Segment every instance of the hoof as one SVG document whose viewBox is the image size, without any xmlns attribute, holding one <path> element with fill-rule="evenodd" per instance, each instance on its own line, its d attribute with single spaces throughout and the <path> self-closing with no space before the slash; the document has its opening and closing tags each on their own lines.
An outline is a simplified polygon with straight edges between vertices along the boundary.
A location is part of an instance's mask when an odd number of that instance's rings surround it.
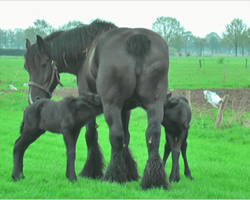
<svg viewBox="0 0 250 200">
<path fill-rule="evenodd" d="M 167 181 L 166 174 L 163 163 L 161 161 L 159 154 L 155 154 L 155 155 L 150 157 L 147 162 L 144 172 L 141 184 L 139 185 L 143 188 L 141 189 L 148 189 L 154 187 L 163 187 L 164 189 L 168 189 L 169 185 Z"/>
<path fill-rule="evenodd" d="M 124 162 L 122 162 L 115 166 L 112 161 L 110 162 L 113 163 L 109 165 L 104 176 L 103 175 L 102 181 L 115 182 L 120 183 L 124 183 L 126 181 L 127 177 L 126 169 L 125 166 Z"/>
<path fill-rule="evenodd" d="M 126 145 L 123 149 L 123 153 L 122 154 L 123 158 L 126 168 L 127 177 L 127 181 L 136 181 L 141 177 L 138 174 L 137 168 L 137 164 L 135 160 L 133 158 L 130 151 Z"/>
<path fill-rule="evenodd" d="M 82 171 L 80 172 L 78 176 L 81 177 L 96 179 L 101 179 L 99 178 L 103 177 L 103 172 L 102 172 L 105 166 L 104 167 L 103 161 L 103 157 L 98 144 L 97 146 L 89 149 L 88 154 L 87 160 Z"/>
<path fill-rule="evenodd" d="M 12 175 L 12 178 L 15 182 L 21 180 L 21 179 L 25 179 L 25 175 L 24 177 L 23 173 L 20 173 L 18 176 Z"/>
</svg>

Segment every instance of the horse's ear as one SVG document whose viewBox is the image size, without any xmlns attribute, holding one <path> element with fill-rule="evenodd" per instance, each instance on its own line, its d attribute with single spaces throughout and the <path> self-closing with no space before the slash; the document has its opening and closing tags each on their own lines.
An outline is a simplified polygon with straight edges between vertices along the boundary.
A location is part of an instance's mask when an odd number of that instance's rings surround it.
<svg viewBox="0 0 250 200">
<path fill-rule="evenodd" d="M 37 37 L 37 45 L 39 54 L 43 55 L 41 54 L 45 53 L 45 43 L 42 37 L 38 35 L 36 35 Z"/>
<path fill-rule="evenodd" d="M 26 49 L 29 49 L 31 46 L 31 44 L 29 40 L 27 38 L 26 41 Z"/>
</svg>

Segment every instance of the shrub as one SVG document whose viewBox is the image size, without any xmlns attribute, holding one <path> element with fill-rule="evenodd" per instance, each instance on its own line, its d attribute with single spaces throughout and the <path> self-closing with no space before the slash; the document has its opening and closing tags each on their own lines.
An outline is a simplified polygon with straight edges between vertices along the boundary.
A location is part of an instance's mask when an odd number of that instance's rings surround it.
<svg viewBox="0 0 250 200">
<path fill-rule="evenodd" d="M 175 56 L 176 54 L 176 49 L 172 47 L 170 47 L 169 50 L 169 55 L 171 56 Z"/>
</svg>

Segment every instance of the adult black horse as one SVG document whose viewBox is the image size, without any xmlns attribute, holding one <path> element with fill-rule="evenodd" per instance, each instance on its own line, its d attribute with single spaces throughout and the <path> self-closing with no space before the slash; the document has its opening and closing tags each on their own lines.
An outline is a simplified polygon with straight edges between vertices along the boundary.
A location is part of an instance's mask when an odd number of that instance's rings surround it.
<svg viewBox="0 0 250 200">
<path fill-rule="evenodd" d="M 168 46 L 161 36 L 151 30 L 140 28 L 135 29 L 125 28 L 117 28 L 114 24 L 97 20 L 88 25 L 86 25 L 67 31 L 63 31 L 55 32 L 43 39 L 37 35 L 37 42 L 33 45 L 27 40 L 26 45 L 27 51 L 25 55 L 25 68 L 29 74 L 29 104 L 41 98 L 50 98 L 57 84 L 60 83 L 58 73 L 68 72 L 76 75 L 79 94 L 88 91 L 100 94 L 102 102 L 105 119 L 109 127 L 109 137 L 112 149 L 110 163 L 102 180 L 121 182 L 128 180 L 137 180 L 139 176 L 137 172 L 136 163 L 132 157 L 129 150 L 129 136 L 128 127 L 131 105 L 139 105 L 133 102 L 138 102 L 145 107 L 148 118 L 148 127 L 146 133 L 146 141 L 148 149 L 148 159 L 142 180 L 141 188 L 149 188 L 153 186 L 162 186 L 167 189 L 166 174 L 158 152 L 161 129 L 161 124 L 163 117 L 163 107 L 166 96 L 168 85 L 168 75 L 169 61 Z M 97 132 L 95 128 L 95 119 L 87 124 L 85 137 L 88 148 L 88 157 L 80 176 L 90 177 L 94 178 L 102 176 L 103 163 L 102 160 L 102 155 L 99 149 Z"/>
</svg>

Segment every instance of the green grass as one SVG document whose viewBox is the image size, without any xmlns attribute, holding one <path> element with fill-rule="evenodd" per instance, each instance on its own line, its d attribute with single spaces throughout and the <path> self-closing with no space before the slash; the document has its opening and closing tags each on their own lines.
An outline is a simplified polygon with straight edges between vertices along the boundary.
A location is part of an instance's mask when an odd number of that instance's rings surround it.
<svg viewBox="0 0 250 200">
<path fill-rule="evenodd" d="M 66 167 L 66 151 L 62 136 L 47 132 L 27 148 L 24 158 L 24 171 L 25 179 L 17 182 L 12 181 L 11 176 L 13 165 L 13 148 L 15 140 L 19 137 L 19 128 L 23 115 L 23 111 L 27 105 L 27 96 L 19 90 L 15 92 L 0 92 L 0 119 L 1 123 L 0 130 L 0 195 L 0 199 L 13 199 L 22 198 L 26 199 L 45 198 L 88 199 L 92 198 L 105 199 L 109 198 L 166 199 L 215 199 L 219 198 L 228 199 L 245 199 L 250 197 L 249 185 L 250 181 L 250 145 L 250 137 L 248 123 L 250 113 L 240 113 L 238 117 L 229 110 L 225 112 L 223 124 L 218 128 L 214 127 L 217 114 L 217 109 L 208 110 L 192 107 L 193 115 L 188 140 L 187 156 L 194 182 L 184 177 L 184 164 L 180 156 L 180 172 L 181 178 L 178 183 L 172 183 L 171 188 L 167 191 L 157 188 L 145 191 L 140 188 L 141 179 L 123 184 L 101 182 L 97 180 L 78 178 L 78 182 L 73 184 L 67 180 L 65 175 Z M 136 108 L 132 113 L 129 126 L 131 135 L 130 146 L 134 157 L 138 164 L 139 175 L 143 176 L 143 172 L 147 159 L 147 151 L 145 137 L 145 132 L 147 125 L 146 112 L 140 108 Z M 9 58 L 1 57 L 0 62 L 0 89 L 10 90 L 7 76 L 19 69 L 20 73 L 12 84 L 19 89 L 23 83 L 27 83 L 28 75 L 26 71 L 22 71 L 23 61 L 20 57 L 14 62 L 14 58 L 9 59 L 9 63 L 16 63 L 7 67 Z M 97 119 L 100 145 L 105 159 L 105 165 L 109 164 L 111 149 L 109 142 L 108 128 L 102 114 Z M 84 133 L 86 128 L 83 128 L 79 137 L 76 150 L 76 174 L 80 172 L 86 159 L 87 150 Z M 173 82 L 177 85 L 181 77 L 186 76 L 187 71 L 184 65 Z M 160 147 L 160 154 L 162 158 L 165 141 L 164 132 L 162 128 Z M 72 75 L 65 75 L 64 87 L 70 87 Z M 168 178 L 171 170 L 171 155 L 165 167 Z M 172 68 L 169 73 L 174 75 L 174 68 L 181 69 L 178 65 L 173 64 L 173 58 L 171 58 L 170 64 Z M 175 58 L 186 62 L 191 59 L 195 65 L 197 58 Z M 199 66 L 190 65 L 193 70 Z M 232 76 L 232 83 L 237 78 Z M 248 84 L 247 79 L 243 79 L 247 81 L 241 86 Z M 14 78 L 11 74 L 8 78 Z M 199 88 L 199 82 L 195 87 Z M 244 74 L 242 79 L 248 75 Z M 198 79 L 195 74 L 194 79 Z M 210 89 L 207 85 L 205 89 Z M 56 100 L 60 99 L 52 97 Z"/>
<path fill-rule="evenodd" d="M 245 66 L 246 58 L 238 57 L 225 57 L 223 63 L 218 63 L 221 57 L 170 57 L 169 80 L 169 88 L 172 89 L 215 89 L 226 88 L 231 89 L 246 88 L 250 88 L 250 83 L 249 79 L 250 73 L 250 65 L 247 69 Z M 225 78 L 225 83 L 223 83 L 224 66 L 226 67 Z M 199 66 L 199 60 L 201 60 L 201 69 Z M 227 59 L 230 63 L 228 65 Z"/>
</svg>

